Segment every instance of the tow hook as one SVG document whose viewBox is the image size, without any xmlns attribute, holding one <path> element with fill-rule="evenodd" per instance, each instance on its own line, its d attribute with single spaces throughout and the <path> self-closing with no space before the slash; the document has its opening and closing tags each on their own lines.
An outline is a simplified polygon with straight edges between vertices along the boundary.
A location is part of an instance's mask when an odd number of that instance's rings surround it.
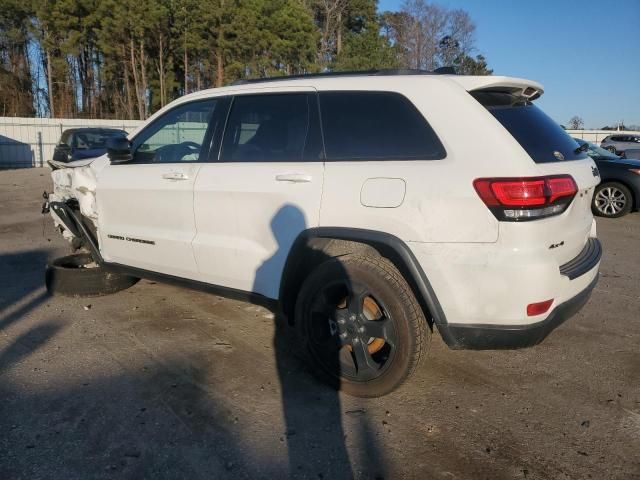
<svg viewBox="0 0 640 480">
<path fill-rule="evenodd" d="M 50 212 L 49 201 L 49 195 L 45 190 L 42 195 L 42 196 L 44 199 L 45 200 L 42 206 L 42 214 L 47 214 Z"/>
</svg>

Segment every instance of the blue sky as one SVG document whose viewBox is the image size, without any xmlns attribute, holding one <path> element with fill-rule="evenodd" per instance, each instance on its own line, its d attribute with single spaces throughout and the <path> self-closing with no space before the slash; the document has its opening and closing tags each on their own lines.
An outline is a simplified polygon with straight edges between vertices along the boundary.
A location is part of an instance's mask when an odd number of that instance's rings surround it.
<svg viewBox="0 0 640 480">
<path fill-rule="evenodd" d="M 542 82 L 546 91 L 537 104 L 560 123 L 566 123 L 574 115 L 582 116 L 587 128 L 598 128 L 621 121 L 628 125 L 640 125 L 640 0 L 617 0 L 613 2 L 586 0 L 442 0 L 434 2 L 446 7 L 466 9 L 476 24 L 476 45 L 479 53 L 485 55 L 494 73 L 527 78 Z M 379 10 L 399 10 L 403 0 L 379 0 Z"/>
</svg>

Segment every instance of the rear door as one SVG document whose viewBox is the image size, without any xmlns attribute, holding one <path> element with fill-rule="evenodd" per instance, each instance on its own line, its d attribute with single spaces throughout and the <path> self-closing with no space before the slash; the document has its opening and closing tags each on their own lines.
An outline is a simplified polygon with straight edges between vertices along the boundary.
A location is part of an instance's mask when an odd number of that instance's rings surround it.
<svg viewBox="0 0 640 480">
<path fill-rule="evenodd" d="M 143 129 L 132 141 L 133 161 L 123 164 L 110 164 L 102 171 L 98 180 L 97 194 L 100 243 L 104 258 L 108 261 L 182 277 L 192 278 L 196 275 L 197 269 L 191 246 L 196 231 L 193 208 L 193 188 L 196 177 L 201 166 L 200 159 L 208 153 L 212 131 L 215 125 L 216 99 L 208 99 L 180 105 L 163 114 Z"/>
<path fill-rule="evenodd" d="M 236 95 L 233 99 L 225 129 L 220 152 L 202 166 L 195 184 L 194 205 L 197 234 L 192 243 L 201 281 L 260 294 L 271 298 L 277 298 L 282 270 L 291 245 L 301 231 L 318 225 L 323 179 L 323 152 L 319 124 L 316 94 L 313 89 L 305 88 L 290 92 L 262 88 L 263 93 Z"/>
<path fill-rule="evenodd" d="M 591 202 L 596 185 L 601 181 L 594 161 L 584 152 L 579 150 L 579 145 L 555 122 L 531 102 L 519 96 L 505 92 L 487 91 L 470 92 L 480 103 L 484 105 L 521 146 L 536 165 L 540 176 L 553 175 L 571 175 L 578 187 L 578 192 L 569 206 L 562 214 L 533 222 L 523 222 L 518 230 L 522 234 L 534 234 L 538 238 L 543 236 L 548 245 L 559 246 L 551 249 L 560 264 L 565 263 L 577 256 L 583 248 L 592 230 L 593 218 L 591 210 Z"/>
</svg>

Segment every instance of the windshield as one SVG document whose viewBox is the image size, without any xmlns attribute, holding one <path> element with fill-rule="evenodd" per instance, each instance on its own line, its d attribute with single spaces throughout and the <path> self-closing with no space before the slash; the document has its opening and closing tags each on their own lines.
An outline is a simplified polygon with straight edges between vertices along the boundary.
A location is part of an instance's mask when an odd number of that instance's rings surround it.
<svg viewBox="0 0 640 480">
<path fill-rule="evenodd" d="M 541 163 L 576 160 L 588 158 L 585 153 L 577 150 L 579 145 L 555 122 L 541 110 L 526 99 L 508 92 L 496 91 L 477 91 L 469 93 L 477 100 L 492 114 L 515 139 L 536 163 Z"/>
<path fill-rule="evenodd" d="M 102 149 L 106 148 L 106 142 L 108 138 L 126 136 L 126 132 L 122 131 L 88 131 L 86 132 L 76 132 L 75 137 L 75 148 L 82 150 L 89 149 Z"/>
<path fill-rule="evenodd" d="M 593 158 L 604 158 L 612 160 L 620 159 L 620 157 L 590 142 L 584 140 L 575 138 L 573 139 L 581 145 L 587 144 L 588 146 L 586 151 L 587 155 Z"/>
</svg>

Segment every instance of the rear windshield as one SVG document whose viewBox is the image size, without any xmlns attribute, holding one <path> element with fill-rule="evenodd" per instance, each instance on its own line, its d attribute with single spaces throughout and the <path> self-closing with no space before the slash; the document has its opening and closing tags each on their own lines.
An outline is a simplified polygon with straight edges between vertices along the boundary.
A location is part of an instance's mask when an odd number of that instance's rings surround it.
<svg viewBox="0 0 640 480">
<path fill-rule="evenodd" d="M 537 107 L 521 97 L 510 93 L 482 91 L 478 92 L 471 92 L 472 96 L 488 109 L 493 115 L 511 134 L 536 163 L 543 163 L 586 159 L 588 154 L 576 150 L 580 146 L 561 127 Z"/>
</svg>

